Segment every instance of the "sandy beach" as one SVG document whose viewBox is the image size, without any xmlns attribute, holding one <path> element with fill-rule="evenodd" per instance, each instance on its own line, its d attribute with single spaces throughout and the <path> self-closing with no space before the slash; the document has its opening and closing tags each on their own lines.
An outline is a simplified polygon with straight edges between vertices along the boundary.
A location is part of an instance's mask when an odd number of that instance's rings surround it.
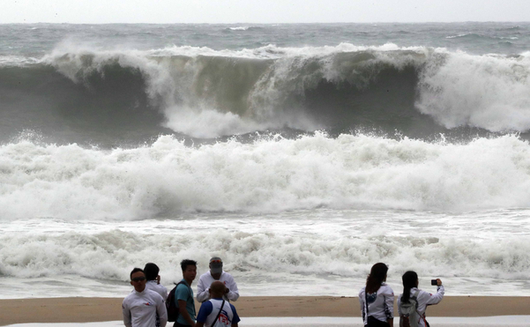
<svg viewBox="0 0 530 327">
<path fill-rule="evenodd" d="M 122 298 L 80 298 L 17 299 L 0 300 L 0 325 L 31 323 L 61 323 L 119 321 L 121 317 L 121 306 Z M 360 315 L 358 299 L 353 297 L 332 297 L 320 296 L 318 297 L 243 297 L 234 303 L 241 317 L 356 317 Z M 511 315 L 530 315 L 530 297 L 511 297 L 463 296 L 461 297 L 447 297 L 438 305 L 430 307 L 427 312 L 429 317 L 481 317 Z"/>
</svg>

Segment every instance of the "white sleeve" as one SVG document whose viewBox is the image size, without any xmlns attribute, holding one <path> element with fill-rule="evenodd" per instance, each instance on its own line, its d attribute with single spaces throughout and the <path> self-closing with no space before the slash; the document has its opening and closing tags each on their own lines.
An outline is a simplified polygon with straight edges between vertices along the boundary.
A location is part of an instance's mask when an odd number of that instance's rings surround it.
<svg viewBox="0 0 530 327">
<path fill-rule="evenodd" d="M 227 281 L 228 286 L 227 286 L 229 289 L 229 293 L 227 294 L 228 300 L 236 302 L 239 297 L 239 293 L 237 285 L 234 279 L 231 275 L 229 275 L 230 277 Z"/>
<path fill-rule="evenodd" d="M 207 288 L 204 281 L 205 278 L 202 278 L 202 275 L 199 279 L 199 281 L 197 287 L 197 293 L 196 297 L 197 301 L 201 302 L 201 303 L 209 299 L 209 285 Z"/>
<path fill-rule="evenodd" d="M 157 311 L 159 319 L 160 327 L 165 327 L 167 323 L 168 315 L 167 316 L 167 311 L 164 299 L 158 293 L 156 294 L 160 296 L 159 297 L 157 305 Z"/>
<path fill-rule="evenodd" d="M 393 290 L 389 287 L 387 286 L 386 292 L 385 294 L 386 308 L 387 310 L 385 312 L 387 319 L 393 319 L 394 317 L 394 295 Z"/>
<path fill-rule="evenodd" d="M 433 294 L 432 295 L 426 292 L 423 292 L 423 293 L 428 295 L 428 297 L 426 300 L 426 305 L 438 304 L 443 298 L 445 290 L 443 285 L 437 287 L 437 293 Z"/>
<path fill-rule="evenodd" d="M 162 291 L 163 289 L 163 293 L 166 295 L 162 295 L 164 301 L 166 301 L 168 296 L 168 289 L 165 287 L 161 285 L 160 284 Z"/>
<path fill-rule="evenodd" d="M 358 296 L 360 305 L 361 314 L 362 314 L 363 321 L 364 323 L 366 313 L 365 312 L 365 306 L 364 301 L 365 303 L 364 294 L 364 288 L 359 292 Z"/>
<path fill-rule="evenodd" d="M 130 310 L 126 302 L 126 299 L 124 299 L 124 300 L 122 303 L 122 309 L 123 319 L 124 325 L 128 327 L 132 327 L 131 314 Z"/>
</svg>

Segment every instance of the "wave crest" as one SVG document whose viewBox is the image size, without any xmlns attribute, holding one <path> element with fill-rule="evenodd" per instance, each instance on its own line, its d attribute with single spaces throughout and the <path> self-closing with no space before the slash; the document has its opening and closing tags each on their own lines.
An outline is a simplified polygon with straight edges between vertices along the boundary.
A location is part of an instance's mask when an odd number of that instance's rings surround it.
<svg viewBox="0 0 530 327">
<path fill-rule="evenodd" d="M 428 139 L 455 129 L 466 130 L 470 133 L 493 133 L 527 132 L 530 128 L 529 104 L 530 84 L 527 77 L 530 70 L 529 56 L 479 56 L 424 47 L 402 48 L 392 44 L 376 47 L 360 47 L 345 43 L 333 47 L 280 48 L 272 45 L 255 49 L 217 51 L 207 48 L 175 47 L 146 51 L 97 51 L 57 49 L 38 64 L 53 68 L 72 83 L 66 87 L 77 91 L 68 93 L 74 103 L 83 103 L 88 96 L 95 102 L 105 99 L 78 118 L 97 117 L 102 111 L 129 114 L 133 111 L 149 113 L 152 108 L 163 117 L 154 121 L 159 125 L 158 133 L 169 127 L 173 132 L 200 138 L 212 138 L 264 130 L 288 128 L 304 131 L 326 130 L 334 134 L 360 129 L 372 129 L 391 134 L 397 132 L 410 137 Z M 60 101 L 65 84 L 54 79 L 45 92 Z M 25 126 L 24 128 L 47 130 L 45 126 Z M 20 67 L 13 73 L 22 74 L 29 69 Z M 0 67 L 0 75 L 6 76 L 8 70 Z M 36 96 L 31 102 L 40 103 Z"/>
</svg>

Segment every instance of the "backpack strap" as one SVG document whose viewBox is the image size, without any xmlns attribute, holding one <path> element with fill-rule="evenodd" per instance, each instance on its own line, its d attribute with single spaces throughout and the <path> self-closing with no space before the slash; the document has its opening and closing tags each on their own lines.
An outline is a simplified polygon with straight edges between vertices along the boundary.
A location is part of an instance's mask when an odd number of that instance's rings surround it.
<svg viewBox="0 0 530 327">
<path fill-rule="evenodd" d="M 224 306 L 225 301 L 223 298 L 222 304 L 216 317 L 212 323 L 213 324 L 209 327 L 214 327 L 214 326 L 216 323 Z"/>
<path fill-rule="evenodd" d="M 416 302 L 416 309 L 418 304 L 417 297 L 418 295 L 420 290 L 418 288 L 414 294 L 410 294 L 409 299 L 414 299 Z"/>
<path fill-rule="evenodd" d="M 192 292 L 191 288 L 187 283 L 187 282 L 185 283 L 184 280 L 181 280 L 179 283 L 175 284 L 178 288 L 178 285 L 183 284 L 185 284 L 185 286 L 186 286 L 190 289 L 189 296 L 190 298 L 191 296 L 191 290 Z"/>
<path fill-rule="evenodd" d="M 365 298 L 366 314 L 366 319 L 368 319 L 369 310 L 368 307 L 368 301 L 367 292 L 365 288 Z"/>
<path fill-rule="evenodd" d="M 418 310 L 418 305 L 419 305 L 417 296 L 418 296 L 420 291 L 418 288 L 417 290 L 413 296 L 415 300 L 416 304 L 416 306 L 415 310 L 417 314 L 421 317 L 422 317 L 422 315 Z"/>
</svg>

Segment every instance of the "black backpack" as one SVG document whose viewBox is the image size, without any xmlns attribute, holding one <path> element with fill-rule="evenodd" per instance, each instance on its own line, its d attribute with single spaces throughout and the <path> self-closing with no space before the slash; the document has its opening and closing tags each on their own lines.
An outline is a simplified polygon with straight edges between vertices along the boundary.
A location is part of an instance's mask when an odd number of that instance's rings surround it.
<svg viewBox="0 0 530 327">
<path fill-rule="evenodd" d="M 180 314 L 178 303 L 179 302 L 175 301 L 175 296 L 176 290 L 178 286 L 179 285 L 183 283 L 183 281 L 182 281 L 178 283 L 177 283 L 173 289 L 169 292 L 166 302 L 166 306 L 168 318 L 169 323 L 170 322 L 175 322 L 178 318 Z"/>
</svg>

